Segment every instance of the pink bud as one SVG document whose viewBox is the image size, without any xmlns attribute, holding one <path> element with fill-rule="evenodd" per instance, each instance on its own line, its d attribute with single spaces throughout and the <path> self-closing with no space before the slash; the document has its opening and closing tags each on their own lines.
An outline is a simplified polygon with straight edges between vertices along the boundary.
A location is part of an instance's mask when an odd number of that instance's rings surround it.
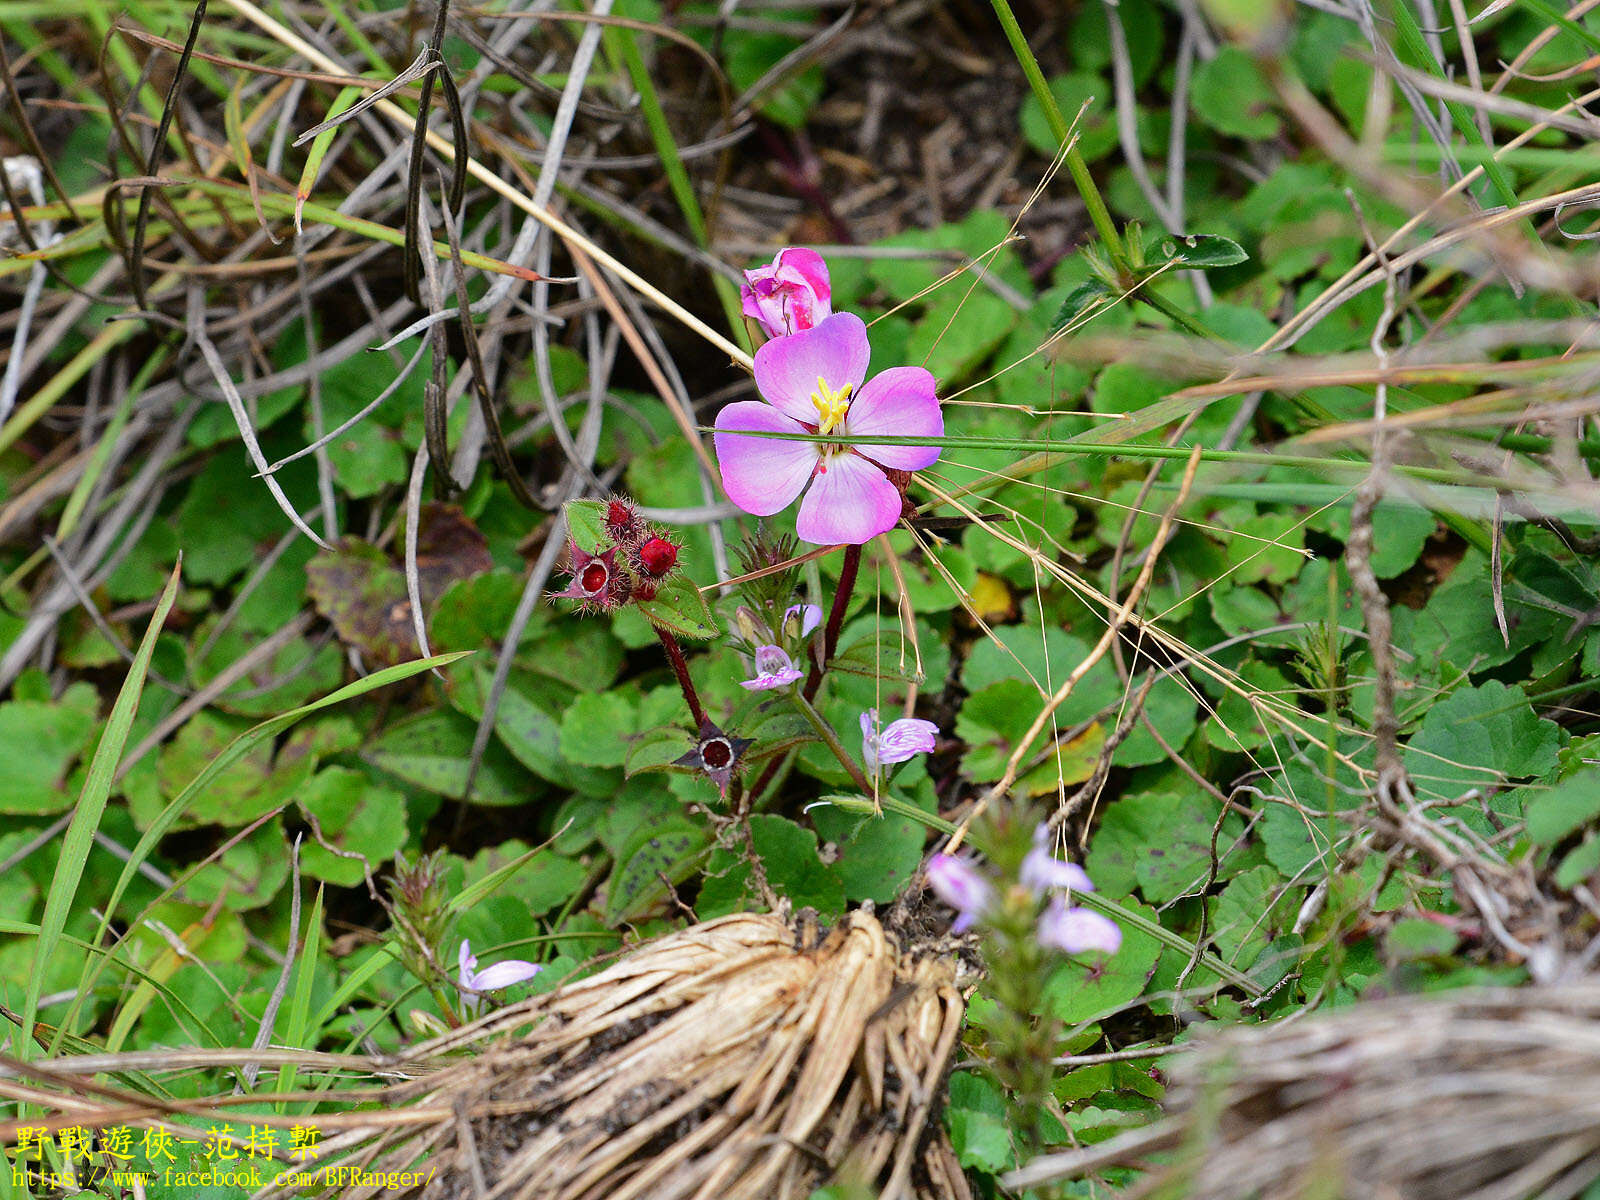
<svg viewBox="0 0 1600 1200">
<path fill-rule="evenodd" d="M 788 247 L 778 253 L 771 264 L 745 272 L 747 283 L 740 288 L 744 315 L 759 322 L 769 337 L 775 338 L 810 329 L 831 314 L 831 288 L 826 264 L 819 252 L 803 247 Z"/>
</svg>

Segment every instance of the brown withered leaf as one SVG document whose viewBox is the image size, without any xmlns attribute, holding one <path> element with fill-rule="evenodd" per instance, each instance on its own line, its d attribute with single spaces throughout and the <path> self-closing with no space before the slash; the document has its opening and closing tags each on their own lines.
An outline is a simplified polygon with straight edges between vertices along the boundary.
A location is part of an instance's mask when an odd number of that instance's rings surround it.
<svg viewBox="0 0 1600 1200">
<path fill-rule="evenodd" d="M 421 596 L 425 610 L 431 613 L 438 598 L 451 584 L 491 570 L 495 566 L 484 535 L 458 506 L 434 502 L 423 505 L 418 526 L 417 559 Z"/>
<path fill-rule="evenodd" d="M 307 565 L 308 592 L 318 612 L 331 623 L 343 643 L 360 651 L 368 667 L 375 669 L 415 659 L 419 654 L 403 574 L 380 549 L 353 537 L 345 537 L 330 551 L 319 553 Z"/>
</svg>

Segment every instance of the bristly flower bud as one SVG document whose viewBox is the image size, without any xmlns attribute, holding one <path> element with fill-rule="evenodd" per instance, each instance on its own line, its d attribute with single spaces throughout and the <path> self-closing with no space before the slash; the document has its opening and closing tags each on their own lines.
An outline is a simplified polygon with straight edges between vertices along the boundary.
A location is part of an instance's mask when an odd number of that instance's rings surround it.
<svg viewBox="0 0 1600 1200">
<path fill-rule="evenodd" d="M 551 599 L 565 598 L 579 600 L 582 611 L 610 612 L 632 598 L 633 586 L 625 572 L 617 570 L 615 563 L 616 547 L 609 548 L 599 555 L 588 554 L 574 542 L 569 542 L 571 582 L 563 591 L 551 593 Z"/>
<path fill-rule="evenodd" d="M 657 579 L 663 578 L 674 569 L 677 563 L 679 547 L 665 537 L 657 535 L 650 538 L 640 545 L 637 556 L 642 573 Z"/>
<path fill-rule="evenodd" d="M 607 503 L 604 523 L 606 531 L 613 540 L 621 545 L 639 537 L 647 532 L 645 525 L 634 502 L 622 495 L 615 495 Z"/>
<path fill-rule="evenodd" d="M 700 724 L 697 743 L 689 752 L 675 760 L 675 764 L 698 770 L 707 775 L 717 786 L 721 797 L 725 799 L 733 772 L 744 752 L 753 742 L 749 739 L 730 737 L 710 721 L 706 720 Z"/>
</svg>

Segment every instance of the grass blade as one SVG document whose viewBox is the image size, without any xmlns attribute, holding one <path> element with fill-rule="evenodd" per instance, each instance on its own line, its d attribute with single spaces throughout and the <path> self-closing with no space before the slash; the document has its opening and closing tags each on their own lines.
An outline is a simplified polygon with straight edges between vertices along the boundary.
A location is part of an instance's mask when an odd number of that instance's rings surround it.
<svg viewBox="0 0 1600 1200">
<path fill-rule="evenodd" d="M 66 832 L 44 910 L 25 997 L 20 1034 L 13 1043 L 17 1057 L 29 1057 L 34 1025 L 47 965 L 56 950 L 86 865 L 88 854 L 112 788 L 114 774 L 129 737 L 158 637 L 178 595 L 182 563 L 181 554 L 164 588 L 123 685 L 114 704 L 91 763 L 71 822 Z"/>
</svg>

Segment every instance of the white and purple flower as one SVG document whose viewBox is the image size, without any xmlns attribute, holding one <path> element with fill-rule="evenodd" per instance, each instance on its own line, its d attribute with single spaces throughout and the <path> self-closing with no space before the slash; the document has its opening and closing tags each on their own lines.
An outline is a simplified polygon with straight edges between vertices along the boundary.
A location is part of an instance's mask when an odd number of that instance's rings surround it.
<svg viewBox="0 0 1600 1200">
<path fill-rule="evenodd" d="M 489 966 L 480 971 L 477 967 L 478 960 L 471 952 L 470 942 L 463 938 L 458 951 L 458 985 L 469 1008 L 476 1009 L 484 993 L 501 989 L 529 980 L 543 968 L 539 965 L 521 960 L 506 960 Z"/>
<path fill-rule="evenodd" d="M 947 854 L 937 854 L 930 859 L 924 872 L 929 886 L 942 901 L 957 911 L 957 917 L 951 928 L 957 934 L 966 932 L 992 904 L 994 897 L 993 887 L 976 866 L 970 860 Z"/>
<path fill-rule="evenodd" d="M 819 545 L 860 544 L 894 527 L 902 512 L 902 493 L 886 472 L 921 470 L 940 458 L 940 447 L 919 445 L 850 445 L 758 435 L 777 434 L 943 437 L 944 424 L 932 374 L 922 367 L 896 366 L 866 380 L 870 351 L 865 323 L 852 313 L 828 316 L 813 328 L 767 342 L 754 355 L 754 376 L 762 401 L 740 401 L 725 406 L 716 417 L 714 443 L 728 497 L 743 510 L 759 517 L 776 514 L 802 496 L 795 529 L 802 540 Z"/>
<path fill-rule="evenodd" d="M 1069 954 L 1096 952 L 1114 955 L 1121 945 L 1122 935 L 1119 927 L 1104 915 L 1081 906 L 1069 906 L 1059 894 L 1052 899 L 1038 920 L 1037 937 L 1039 944 L 1057 949 Z"/>
<path fill-rule="evenodd" d="M 1032 848 L 1023 861 L 1020 871 L 1020 882 L 1031 891 L 1038 894 L 1058 889 L 1069 893 L 1073 891 L 1094 891 L 1095 887 L 1086 871 L 1076 864 L 1055 857 L 1052 852 L 1051 841 L 1052 836 L 1048 824 L 1042 821 L 1035 829 Z"/>
<path fill-rule="evenodd" d="M 771 690 L 789 685 L 803 678 L 803 672 L 797 669 L 789 655 L 779 646 L 768 644 L 757 647 L 753 654 L 757 675 L 754 679 L 741 681 L 741 687 L 755 691 Z"/>
<path fill-rule="evenodd" d="M 878 728 L 878 714 L 875 708 L 863 712 L 860 717 L 863 759 L 870 774 L 876 774 L 881 765 L 895 764 L 906 761 L 918 754 L 932 751 L 935 747 L 939 730 L 937 725 L 930 721 L 914 718 L 899 718 L 880 732 Z"/>
</svg>

